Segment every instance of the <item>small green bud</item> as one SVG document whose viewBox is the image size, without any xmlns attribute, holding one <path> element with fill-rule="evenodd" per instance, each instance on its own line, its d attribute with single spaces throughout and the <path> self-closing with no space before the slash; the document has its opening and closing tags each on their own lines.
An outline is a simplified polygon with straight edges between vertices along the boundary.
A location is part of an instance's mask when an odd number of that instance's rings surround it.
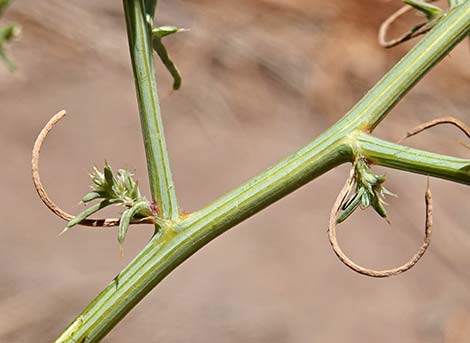
<svg viewBox="0 0 470 343">
<path fill-rule="evenodd" d="M 355 174 L 356 192 L 342 207 L 343 210 L 337 218 L 337 223 L 340 223 L 349 217 L 359 206 L 363 209 L 367 209 L 368 207 L 372 206 L 379 215 L 385 218 L 388 216 L 384 205 L 386 204 L 383 198 L 386 195 L 395 195 L 389 191 L 382 185 L 385 181 L 385 176 L 376 174 L 372 171 L 367 163 L 365 159 L 358 159 L 354 165 Z"/>
<path fill-rule="evenodd" d="M 152 35 L 154 39 L 162 38 L 164 37 L 175 33 L 187 31 L 187 29 L 182 29 L 175 26 L 171 26 L 167 25 L 169 26 L 163 26 L 152 29 Z"/>
</svg>

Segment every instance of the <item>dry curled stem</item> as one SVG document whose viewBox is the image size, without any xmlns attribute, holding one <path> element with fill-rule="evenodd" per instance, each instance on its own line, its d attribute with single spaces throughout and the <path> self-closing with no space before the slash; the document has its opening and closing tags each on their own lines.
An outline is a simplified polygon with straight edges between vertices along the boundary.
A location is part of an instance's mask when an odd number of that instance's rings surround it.
<svg viewBox="0 0 470 343">
<path fill-rule="evenodd" d="M 453 117 L 444 117 L 440 118 L 437 118 L 428 122 L 422 124 L 408 131 L 405 137 L 404 137 L 398 142 L 400 143 L 408 138 L 418 134 L 430 128 L 443 124 L 450 124 L 458 128 L 470 139 L 470 128 L 464 124 L 464 123 Z"/>
<path fill-rule="evenodd" d="M 425 195 L 426 210 L 425 229 L 425 237 L 422 245 L 414 256 L 406 263 L 396 268 L 385 270 L 375 270 L 363 267 L 352 261 L 341 249 L 337 240 L 336 229 L 336 225 L 337 217 L 342 207 L 343 203 L 347 198 L 348 195 L 352 190 L 354 186 L 354 167 L 345 185 L 339 194 L 331 211 L 329 222 L 328 231 L 329 241 L 335 253 L 344 264 L 353 270 L 361 274 L 372 277 L 381 278 L 400 274 L 412 268 L 419 261 L 426 251 L 430 243 L 431 237 L 432 215 L 432 201 L 431 192 L 429 186 L 429 178 L 428 180 L 427 189 Z"/>
<path fill-rule="evenodd" d="M 378 41 L 380 45 L 384 48 L 391 48 L 396 46 L 409 40 L 424 34 L 431 30 L 433 25 L 426 25 L 429 23 L 424 23 L 419 25 L 398 37 L 388 40 L 387 39 L 388 32 L 393 23 L 397 21 L 398 19 L 411 10 L 413 10 L 413 6 L 405 5 L 395 12 L 390 16 L 381 24 L 378 35 Z M 425 1 L 428 2 L 434 2 L 438 0 L 436 0 Z"/>
<path fill-rule="evenodd" d="M 56 215 L 66 221 L 73 220 L 74 216 L 61 209 L 59 206 L 54 203 L 48 195 L 41 181 L 39 170 L 40 154 L 43 143 L 51 129 L 65 116 L 66 112 L 64 111 L 60 111 L 51 118 L 39 134 L 34 145 L 32 156 L 32 177 L 35 189 L 43 203 Z M 94 227 L 114 227 L 119 226 L 120 218 L 105 218 L 101 219 L 85 219 L 80 222 L 79 225 Z M 147 218 L 132 219 L 131 224 L 154 224 L 154 217 L 145 217 Z"/>
</svg>

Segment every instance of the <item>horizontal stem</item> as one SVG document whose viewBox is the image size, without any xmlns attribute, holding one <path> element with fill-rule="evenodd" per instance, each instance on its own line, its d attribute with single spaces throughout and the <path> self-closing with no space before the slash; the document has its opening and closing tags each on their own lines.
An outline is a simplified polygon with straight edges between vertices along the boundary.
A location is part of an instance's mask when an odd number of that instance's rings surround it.
<svg viewBox="0 0 470 343">
<path fill-rule="evenodd" d="M 383 166 L 444 179 L 468 185 L 470 185 L 470 160 L 453 157 L 434 153 L 412 148 L 382 140 L 367 134 L 360 134 L 355 137 L 356 153 L 365 157 L 373 163 Z"/>
</svg>

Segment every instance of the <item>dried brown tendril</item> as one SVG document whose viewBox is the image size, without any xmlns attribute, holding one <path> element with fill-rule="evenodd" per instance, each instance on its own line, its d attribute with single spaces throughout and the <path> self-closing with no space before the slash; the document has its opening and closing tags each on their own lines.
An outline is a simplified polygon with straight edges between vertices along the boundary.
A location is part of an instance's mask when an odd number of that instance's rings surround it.
<svg viewBox="0 0 470 343">
<path fill-rule="evenodd" d="M 444 117 L 440 118 L 437 118 L 419 125 L 411 130 L 408 131 L 405 137 L 404 137 L 398 142 L 400 143 L 408 138 L 418 134 L 430 128 L 443 124 L 450 124 L 458 128 L 470 139 L 470 128 L 464 124 L 464 123 L 453 117 Z"/>
<path fill-rule="evenodd" d="M 355 168 L 352 168 L 350 175 L 344 186 L 338 196 L 331 211 L 328 229 L 328 234 L 330 243 L 335 253 L 344 264 L 353 270 L 361 274 L 372 277 L 381 278 L 400 274 L 414 267 L 424 254 L 429 246 L 431 238 L 432 214 L 432 201 L 431 192 L 429 186 L 429 178 L 428 180 L 427 189 L 425 195 L 426 210 L 425 229 L 425 237 L 423 243 L 415 255 L 406 263 L 396 268 L 384 270 L 375 270 L 363 267 L 352 261 L 341 249 L 337 240 L 336 229 L 336 223 L 337 217 L 344 203 L 347 199 L 348 195 L 352 191 L 355 184 Z"/>
<path fill-rule="evenodd" d="M 34 145 L 32 155 L 32 177 L 35 189 L 43 203 L 57 216 L 66 221 L 73 220 L 74 216 L 61 209 L 59 206 L 54 203 L 48 195 L 41 181 L 39 170 L 40 154 L 43 143 L 51 129 L 66 115 L 66 111 L 60 111 L 51 118 L 44 127 L 39 134 Z M 79 225 L 94 227 L 112 227 L 119 226 L 120 220 L 119 218 L 104 218 L 102 219 L 85 219 L 80 222 Z M 147 218 L 132 219 L 131 224 L 154 224 L 154 217 L 145 217 Z"/>
<path fill-rule="evenodd" d="M 433 25 L 429 23 L 423 23 L 419 25 L 398 37 L 393 39 L 387 40 L 387 35 L 390 28 L 392 24 L 409 11 L 413 9 L 410 5 L 405 5 L 395 12 L 390 16 L 381 24 L 378 35 L 378 41 L 380 45 L 385 48 L 391 48 L 396 46 L 409 40 L 424 34 L 431 30 Z M 434 2 L 438 0 L 428 0 L 427 2 Z"/>
</svg>

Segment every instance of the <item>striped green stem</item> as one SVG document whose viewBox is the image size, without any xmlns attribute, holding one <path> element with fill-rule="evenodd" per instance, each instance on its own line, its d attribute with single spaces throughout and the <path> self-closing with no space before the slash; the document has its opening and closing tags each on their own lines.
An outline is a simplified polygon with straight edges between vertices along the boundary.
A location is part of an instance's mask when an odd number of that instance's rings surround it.
<svg viewBox="0 0 470 343">
<path fill-rule="evenodd" d="M 467 0 L 449 0 L 449 5 L 450 7 L 454 7 L 464 3 L 465 1 L 469 1 Z"/>
<path fill-rule="evenodd" d="M 386 74 L 369 93 L 364 96 L 349 112 L 343 120 L 351 121 L 347 127 L 372 131 L 385 117 L 388 113 L 413 86 L 434 66 L 443 58 L 461 41 L 470 33 L 470 0 L 466 0 L 465 4 L 450 10 L 422 40 L 417 46 L 413 49 Z"/>
<path fill-rule="evenodd" d="M 168 274 L 198 250 L 219 235 L 315 178 L 342 163 L 353 160 L 359 151 L 377 163 L 413 172 L 426 173 L 425 167 L 432 171 L 432 175 L 468 184 L 467 161 L 445 157 L 400 146 L 374 139 L 362 133 L 374 129 L 399 100 L 470 31 L 470 0 L 443 16 L 439 24 L 414 48 L 343 118 L 308 145 L 273 167 L 201 210 L 159 231 L 139 254 L 71 324 L 56 342 L 98 342 L 146 295 Z M 150 46 L 142 9 L 142 0 L 124 0 L 134 63 L 138 88 L 143 84 L 152 90 L 153 70 L 151 66 Z M 420 161 L 418 154 L 424 156 Z M 157 178 L 150 178 L 153 183 Z"/>
<path fill-rule="evenodd" d="M 153 201 L 157 204 L 160 216 L 164 219 L 177 220 L 179 216 L 179 211 L 164 134 L 156 83 L 153 56 L 151 32 L 151 27 L 146 19 L 147 3 L 143 0 L 123 0 L 126 17 L 126 23 L 129 41 L 130 52 L 133 68 L 142 129 L 146 154 L 149 177 Z"/>
<path fill-rule="evenodd" d="M 318 141 L 303 151 L 293 155 L 275 167 L 248 182 L 233 192 L 228 194 L 202 210 L 195 212 L 171 228 L 160 231 L 139 254 L 82 313 L 62 336 L 55 342 L 98 342 L 113 327 L 148 293 L 168 274 L 194 253 L 217 236 L 309 181 L 340 164 L 351 159 L 351 151 L 348 146 L 324 138 L 322 142 Z"/>
<path fill-rule="evenodd" d="M 365 134 L 361 133 L 354 138 L 356 148 L 355 153 L 360 156 L 364 156 L 370 161 L 375 164 L 396 169 L 407 171 L 449 180 L 455 182 L 470 185 L 470 160 L 443 155 L 412 148 L 382 140 L 378 138 Z"/>
</svg>

